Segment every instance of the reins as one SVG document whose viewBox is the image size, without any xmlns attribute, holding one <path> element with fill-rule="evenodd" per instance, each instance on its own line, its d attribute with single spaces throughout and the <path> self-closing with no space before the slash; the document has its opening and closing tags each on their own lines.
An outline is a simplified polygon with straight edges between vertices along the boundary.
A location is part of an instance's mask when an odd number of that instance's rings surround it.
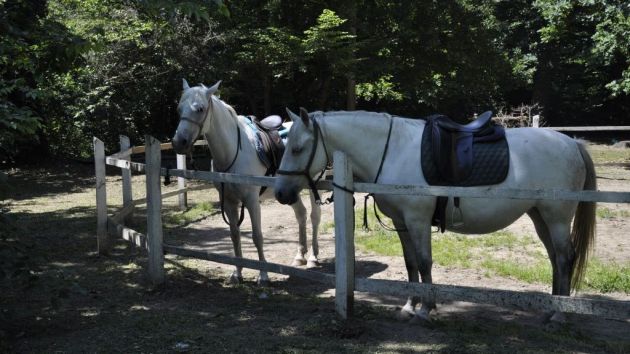
<svg viewBox="0 0 630 354">
<path fill-rule="evenodd" d="M 380 176 L 389 147 L 390 142 L 391 138 L 391 134 L 393 125 L 393 117 L 386 115 L 390 117 L 388 132 L 387 137 L 379 167 L 373 183 L 376 184 Z M 407 231 L 407 229 L 402 229 L 392 228 L 386 225 L 381 219 L 377 209 L 375 201 L 373 205 L 374 210 L 374 214 L 378 222 L 382 228 L 388 231 L 394 231 L 396 232 Z M 370 197 L 374 197 L 374 193 L 368 193 L 364 198 L 364 205 L 363 224 L 362 226 L 364 230 L 370 231 L 367 218 L 367 202 Z"/>
<path fill-rule="evenodd" d="M 224 173 L 228 172 L 232 168 L 238 157 L 239 152 L 242 148 L 241 141 L 241 135 L 240 128 L 237 121 L 237 147 L 235 155 L 232 161 L 228 167 L 224 170 L 218 172 Z M 224 196 L 225 182 L 220 182 L 221 190 L 220 206 L 222 217 L 225 223 L 229 226 L 231 225 L 225 214 L 224 206 L 225 194 Z M 241 209 L 239 219 L 236 226 L 240 226 L 244 220 L 244 203 L 241 203 Z"/>
</svg>

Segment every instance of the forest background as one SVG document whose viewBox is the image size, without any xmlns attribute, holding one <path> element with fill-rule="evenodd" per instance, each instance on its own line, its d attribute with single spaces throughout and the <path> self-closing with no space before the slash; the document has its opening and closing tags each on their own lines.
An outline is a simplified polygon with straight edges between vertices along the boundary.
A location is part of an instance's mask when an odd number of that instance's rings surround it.
<svg viewBox="0 0 630 354">
<path fill-rule="evenodd" d="M 0 164 L 11 164 L 22 158 L 56 157 L 89 158 L 93 135 L 103 139 L 113 151 L 117 146 L 119 133 L 129 136 L 138 145 L 147 133 L 164 140 L 172 135 L 178 122 L 176 108 L 184 77 L 191 83 L 213 84 L 222 79 L 221 98 L 235 107 L 239 114 L 284 114 L 284 108 L 306 107 L 309 111 L 356 109 L 383 111 L 402 116 L 421 117 L 438 112 L 462 120 L 484 110 L 504 111 L 523 104 L 537 107 L 548 125 L 630 125 L 630 3 L 624 0 L 526 0 L 384 1 L 341 0 L 333 1 L 257 0 L 241 1 L 199 0 L 193 1 L 133 0 L 0 0 Z"/>
</svg>

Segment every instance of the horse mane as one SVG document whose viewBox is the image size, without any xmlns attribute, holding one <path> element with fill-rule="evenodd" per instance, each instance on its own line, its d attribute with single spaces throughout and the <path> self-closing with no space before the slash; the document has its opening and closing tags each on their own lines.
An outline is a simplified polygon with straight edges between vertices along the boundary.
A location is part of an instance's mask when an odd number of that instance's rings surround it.
<svg viewBox="0 0 630 354">
<path fill-rule="evenodd" d="M 316 117 L 320 117 L 347 115 L 356 115 L 367 116 L 377 118 L 387 118 L 392 117 L 397 118 L 426 120 L 422 118 L 416 118 L 404 117 L 383 112 L 375 112 L 360 110 L 355 111 L 331 111 L 327 112 L 319 111 L 311 112 Z"/>
<path fill-rule="evenodd" d="M 238 122 L 238 115 L 233 107 L 219 98 L 218 96 L 212 95 L 211 98 L 213 102 L 217 101 L 221 104 L 222 108 L 226 110 L 232 117 L 234 119 Z"/>
</svg>

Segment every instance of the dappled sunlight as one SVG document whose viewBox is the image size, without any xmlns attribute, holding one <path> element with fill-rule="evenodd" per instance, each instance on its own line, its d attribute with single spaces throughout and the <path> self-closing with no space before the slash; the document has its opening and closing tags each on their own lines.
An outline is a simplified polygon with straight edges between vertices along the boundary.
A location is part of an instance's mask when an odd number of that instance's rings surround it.
<svg viewBox="0 0 630 354">
<path fill-rule="evenodd" d="M 133 305 L 128 309 L 131 311 L 147 311 L 151 310 L 150 308 L 144 305 Z"/>
<path fill-rule="evenodd" d="M 49 265 L 56 268 L 65 268 L 78 267 L 82 265 L 78 263 L 68 262 L 50 262 Z"/>
<path fill-rule="evenodd" d="M 98 310 L 91 309 L 89 310 L 84 310 L 80 312 L 80 315 L 84 317 L 95 317 L 100 315 L 102 313 Z"/>
</svg>

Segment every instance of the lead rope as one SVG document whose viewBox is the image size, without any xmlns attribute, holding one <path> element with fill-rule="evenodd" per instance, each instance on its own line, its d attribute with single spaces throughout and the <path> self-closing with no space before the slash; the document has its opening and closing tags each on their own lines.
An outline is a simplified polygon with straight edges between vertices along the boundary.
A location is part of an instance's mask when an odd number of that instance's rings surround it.
<svg viewBox="0 0 630 354">
<path fill-rule="evenodd" d="M 241 143 L 241 139 L 240 128 L 237 121 L 237 150 L 235 156 L 230 164 L 222 173 L 228 172 L 233 166 L 237 159 L 239 152 L 242 148 Z M 222 217 L 224 221 L 228 226 L 232 226 L 229 221 L 226 217 L 224 207 L 224 189 L 225 185 L 224 182 L 219 183 L 221 187 L 220 200 L 220 205 Z M 240 227 L 244 219 L 244 203 L 241 203 L 241 208 L 239 220 L 236 226 Z"/>
<path fill-rule="evenodd" d="M 379 168 L 373 183 L 376 184 L 382 170 L 388 149 L 390 141 L 393 123 L 393 119 L 394 118 L 390 117 L 390 121 L 387 138 Z M 375 216 L 378 222 L 382 228 L 388 231 L 394 231 L 396 232 L 407 231 L 407 229 L 402 229 L 392 228 L 386 225 L 381 219 L 377 209 L 375 201 L 373 207 Z M 368 224 L 367 215 L 367 202 L 370 197 L 374 197 L 374 193 L 368 193 L 364 198 L 364 202 L 363 229 L 367 231 L 371 231 Z"/>
</svg>

